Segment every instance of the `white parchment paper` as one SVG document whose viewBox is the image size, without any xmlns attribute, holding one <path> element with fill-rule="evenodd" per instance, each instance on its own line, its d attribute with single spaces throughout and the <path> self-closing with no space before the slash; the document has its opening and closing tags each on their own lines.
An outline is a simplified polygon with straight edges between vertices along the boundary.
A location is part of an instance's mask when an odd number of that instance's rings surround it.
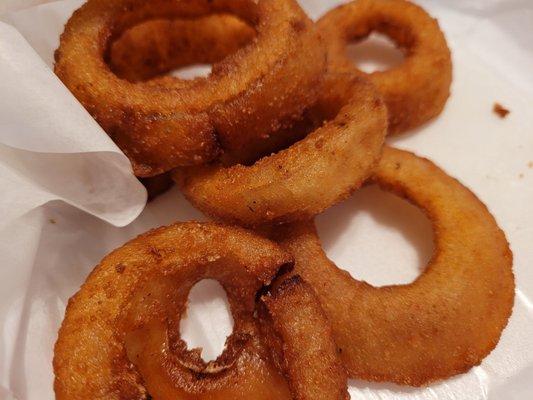
<svg viewBox="0 0 533 400">
<path fill-rule="evenodd" d="M 144 208 L 146 193 L 132 174 L 129 162 L 52 72 L 54 51 L 65 21 L 83 0 L 48 2 L 40 0 L 5 0 L 0 3 L 0 188 L 0 255 L 0 399 L 35 400 L 53 399 L 53 346 L 68 298 L 74 294 L 94 266 L 106 253 L 147 229 L 181 220 L 205 218 L 191 207 L 175 188 Z M 496 350 L 470 372 L 422 389 L 355 381 L 350 384 L 351 399 L 533 399 L 533 271 L 529 267 L 533 262 L 533 87 L 533 3 L 528 0 L 427 0 L 419 2 L 440 20 L 453 52 L 454 70 L 453 94 L 441 118 L 413 132 L 388 142 L 430 158 L 477 193 L 488 206 L 507 235 L 514 253 L 518 289 L 513 316 Z M 431 228 L 418 209 L 374 188 L 367 188 L 317 218 L 317 224 L 328 255 L 356 277 L 377 285 L 411 282 L 418 275 L 432 253 Z M 219 353 L 232 326 L 219 286 L 205 281 L 196 287 L 191 297 L 192 311 L 182 325 L 182 333 L 190 346 L 204 345 L 203 357 L 212 358 Z M 302 4 L 314 19 L 339 2 L 335 1 L 301 0 Z M 503 121 L 491 112 L 496 100 L 512 111 Z"/>
</svg>

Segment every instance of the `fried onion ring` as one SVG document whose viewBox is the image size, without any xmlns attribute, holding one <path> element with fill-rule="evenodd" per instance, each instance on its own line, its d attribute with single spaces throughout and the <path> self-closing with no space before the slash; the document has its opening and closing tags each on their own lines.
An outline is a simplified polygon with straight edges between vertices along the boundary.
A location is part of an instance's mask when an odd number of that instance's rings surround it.
<svg viewBox="0 0 533 400">
<path fill-rule="evenodd" d="M 345 198 L 368 178 L 375 164 L 379 159 L 386 130 L 386 109 L 381 99 L 371 84 L 351 74 L 339 74 L 328 78 L 320 99 L 309 114 L 321 121 L 328 120 L 303 139 L 284 150 L 260 160 L 251 166 L 238 165 L 227 167 L 216 165 L 178 169 L 173 172 L 173 176 L 187 198 L 201 211 L 220 219 L 248 226 L 255 226 L 267 223 L 281 223 L 310 218 Z"/>
<path fill-rule="evenodd" d="M 326 65 L 324 48 L 312 22 L 294 0 L 158 0 L 147 3 L 141 0 L 90 0 L 76 11 L 67 23 L 56 54 L 55 72 L 104 129 L 131 160 L 137 176 L 144 177 L 160 174 L 177 166 L 202 164 L 216 157 L 221 147 L 227 154 L 245 152 L 247 145 L 267 136 L 286 120 L 298 115 L 315 100 Z M 188 81 L 177 78 L 164 79 L 155 84 L 146 82 L 131 83 L 116 76 L 106 63 L 112 41 L 129 28 L 145 21 L 164 18 L 191 19 L 218 13 L 232 14 L 254 27 L 257 34 L 253 42 L 215 64 L 210 77 Z"/>
<path fill-rule="evenodd" d="M 273 243 L 238 228 L 223 227 L 214 224 L 182 223 L 168 227 L 156 229 L 138 237 L 105 257 L 89 277 L 78 293 L 70 300 L 55 349 L 54 368 L 56 376 L 55 387 L 57 399 L 145 399 L 148 392 L 157 399 L 165 398 L 166 391 L 181 394 L 178 398 L 212 391 L 212 398 L 231 398 L 240 394 L 249 394 L 251 398 L 261 398 L 259 394 L 284 395 L 288 392 L 283 378 L 269 362 L 257 338 L 257 325 L 253 316 L 256 292 L 273 278 L 280 267 L 291 262 L 290 256 Z M 188 351 L 185 344 L 179 337 L 179 320 L 185 310 L 188 293 L 195 283 L 205 278 L 217 279 L 227 292 L 235 323 L 233 333 L 228 339 L 226 348 L 218 359 L 207 364 L 201 360 L 197 351 Z M 135 357 L 151 346 L 159 346 L 146 360 L 139 360 Z M 136 369 L 129 359 L 134 363 L 150 367 Z M 149 362 L 163 360 L 167 363 L 154 365 Z"/>
<path fill-rule="evenodd" d="M 399 66 L 388 70 L 369 73 L 359 72 L 369 78 L 383 95 L 389 112 L 389 133 L 400 133 L 423 124 L 441 113 L 449 96 L 452 77 L 452 65 L 450 52 L 443 34 L 439 27 L 438 22 L 429 15 L 419 6 L 404 0 L 357 0 L 331 10 L 316 23 L 327 44 L 330 67 L 333 71 L 348 71 L 356 68 L 345 52 L 347 43 L 364 39 L 374 30 L 390 37 L 405 54 L 405 61 Z"/>
<path fill-rule="evenodd" d="M 174 86 L 178 83 L 171 77 L 161 75 L 174 69 L 193 64 L 215 63 L 251 41 L 256 32 L 248 25 L 236 17 L 226 14 L 217 14 L 191 20 L 151 20 L 130 28 L 118 39 L 111 46 L 109 61 L 111 68 L 119 77 L 123 77 L 131 81 L 149 81 L 156 84 L 170 81 Z M 261 135 L 260 139 L 254 140 L 254 134 L 246 141 L 245 149 L 242 145 L 239 152 L 224 152 L 220 158 L 223 165 L 233 165 L 237 163 L 251 163 L 264 156 L 288 146 L 303 137 L 305 132 L 303 120 L 294 114 L 289 120 L 280 123 L 280 127 L 267 135 Z"/>
<path fill-rule="evenodd" d="M 263 321 L 262 327 L 267 341 L 267 346 L 272 352 L 274 361 L 285 373 L 292 384 L 291 391 L 294 399 L 338 400 L 350 398 L 347 391 L 347 375 L 338 355 L 336 346 L 333 340 L 332 331 L 328 321 L 314 292 L 299 276 L 294 276 L 281 282 L 266 296 L 261 297 L 264 307 L 260 308 Z"/>
<path fill-rule="evenodd" d="M 296 259 L 294 273 L 302 276 L 315 290 L 332 326 L 335 339 L 350 377 L 376 381 L 388 381 L 417 386 L 465 372 L 482 361 L 496 345 L 512 311 L 514 296 L 514 279 L 512 269 L 512 254 L 505 237 L 487 208 L 466 188 L 429 161 L 404 151 L 387 148 L 372 180 L 382 188 L 407 199 L 423 209 L 433 224 L 435 235 L 435 253 L 421 276 L 411 284 L 374 287 L 365 282 L 356 280 L 333 264 L 325 255 L 313 224 L 308 222 L 291 225 L 277 229 L 276 238 Z"/>
<path fill-rule="evenodd" d="M 54 365 L 56 399 L 145 399 L 151 397 L 158 400 L 179 398 L 214 399 L 260 399 L 285 400 L 291 398 L 291 391 L 302 394 L 301 399 L 315 399 L 306 395 L 316 386 L 319 391 L 330 384 L 309 382 L 311 386 L 305 389 L 294 387 L 289 373 L 288 383 L 273 361 L 261 338 L 258 321 L 254 316 L 257 292 L 275 276 L 282 267 L 291 265 L 292 258 L 272 242 L 239 228 L 190 222 L 157 229 L 140 236 L 110 254 L 96 267 L 78 293 L 70 300 L 55 348 Z M 189 291 L 196 283 L 205 278 L 217 279 L 226 290 L 234 319 L 233 334 L 228 337 L 225 350 L 216 360 L 206 363 L 200 358 L 200 349 L 188 350 L 179 333 L 179 322 L 185 310 Z M 308 343 L 285 343 L 292 357 L 287 359 L 290 370 L 306 361 L 315 362 L 308 367 L 320 371 L 323 359 L 309 358 L 309 352 L 322 350 L 332 366 L 336 355 L 332 348 L 323 347 L 325 342 L 333 343 L 332 336 L 326 337 L 306 351 L 291 347 Z M 275 313 L 275 330 L 282 329 L 282 334 L 306 334 L 301 330 L 312 327 L 293 324 L 282 315 Z M 321 309 L 308 306 L 301 309 L 316 321 L 323 316 Z M 333 368 L 324 379 L 334 382 L 338 369 Z M 319 329 L 324 332 L 327 326 L 323 319 Z"/>
</svg>

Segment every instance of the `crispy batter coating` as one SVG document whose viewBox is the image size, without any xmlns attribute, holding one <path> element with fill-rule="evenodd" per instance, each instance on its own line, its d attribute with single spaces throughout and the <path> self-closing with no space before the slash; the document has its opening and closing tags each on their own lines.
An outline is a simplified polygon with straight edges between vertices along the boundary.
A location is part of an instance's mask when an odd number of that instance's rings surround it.
<svg viewBox="0 0 533 400">
<path fill-rule="evenodd" d="M 250 42 L 255 36 L 255 30 L 240 19 L 228 14 L 217 14 L 191 20 L 152 20 L 138 25 L 128 30 L 112 44 L 109 59 L 110 66 L 117 75 L 131 81 L 148 81 L 153 84 L 171 83 L 174 87 L 180 82 L 162 74 L 174 69 L 192 64 L 203 63 L 215 63 Z M 271 132 L 267 133 L 254 127 L 247 133 L 241 132 L 231 142 L 237 145 L 237 140 L 242 142 L 237 151 L 223 151 L 220 157 L 220 162 L 225 165 L 233 165 L 237 163 L 252 163 L 263 157 L 286 147 L 305 136 L 304 119 L 299 111 L 273 125 Z M 316 97 L 311 90 L 307 95 Z"/>
<path fill-rule="evenodd" d="M 148 2 L 141 0 L 90 0 L 75 12 L 65 27 L 56 56 L 55 72 L 130 159 L 137 176 L 145 177 L 160 174 L 177 166 L 201 164 L 216 157 L 221 149 L 227 153 L 244 154 L 248 145 L 270 134 L 287 120 L 299 115 L 315 100 L 326 67 L 325 50 L 312 22 L 294 0 L 159 0 Z M 153 82 L 129 82 L 116 76 L 106 63 L 111 43 L 130 27 L 154 19 L 191 19 L 218 13 L 233 14 L 255 28 L 256 36 L 250 44 L 214 64 L 212 74 L 206 78 L 187 81 L 176 78 L 168 78 Z"/>
<path fill-rule="evenodd" d="M 452 77 L 452 65 L 450 52 L 444 36 L 437 22 L 420 7 L 406 0 L 357 0 L 338 7 L 329 12 L 318 21 L 318 27 L 328 47 L 328 59 L 332 70 L 352 70 L 356 68 L 353 63 L 347 56 L 345 48 L 347 43 L 364 39 L 373 31 L 381 32 L 391 38 L 404 53 L 405 61 L 399 66 L 388 70 L 369 73 L 359 72 L 369 78 L 383 95 L 389 112 L 389 133 L 400 133 L 423 124 L 441 113 L 449 96 Z"/>
<path fill-rule="evenodd" d="M 251 166 L 238 165 L 227 167 L 216 165 L 178 169 L 173 172 L 173 177 L 189 200 L 203 212 L 221 219 L 249 226 L 254 226 L 266 223 L 280 223 L 310 218 L 345 198 L 368 178 L 380 156 L 386 130 L 386 110 L 383 102 L 371 84 L 351 74 L 336 74 L 328 77 L 320 99 L 309 113 L 320 122 L 319 127 L 302 140 L 275 154 L 263 158 Z"/>
<path fill-rule="evenodd" d="M 482 361 L 496 345 L 512 311 L 515 289 L 512 268 L 512 254 L 505 237 L 485 205 L 478 200 L 474 194 L 429 161 L 404 151 L 387 148 L 372 180 L 382 188 L 405 198 L 423 209 L 433 224 L 435 235 L 435 253 L 421 276 L 411 284 L 376 287 L 355 279 L 332 263 L 322 249 L 313 224 L 308 222 L 278 228 L 277 239 L 295 258 L 295 274 L 301 275 L 315 290 L 332 325 L 335 339 L 350 377 L 376 381 L 388 381 L 417 386 L 465 372 Z"/>
<path fill-rule="evenodd" d="M 349 399 L 347 388 L 347 375 L 338 354 L 329 323 L 312 288 L 298 276 L 294 276 L 281 282 L 268 295 L 261 297 L 264 307 L 260 308 L 263 321 L 263 331 L 267 340 L 267 346 L 273 353 L 273 358 L 284 372 L 291 384 L 292 398 L 296 400 L 342 400 Z"/>
<path fill-rule="evenodd" d="M 258 325 L 254 315 L 257 291 L 274 277 L 279 268 L 292 262 L 292 258 L 275 244 L 242 229 L 210 224 L 203 224 L 190 222 L 157 229 L 140 236 L 105 257 L 88 278 L 80 290 L 69 302 L 55 349 L 54 365 L 56 399 L 106 399 L 147 399 L 149 394 L 156 399 L 289 399 L 290 393 L 286 381 L 274 365 L 258 334 Z M 205 278 L 218 279 L 227 292 L 234 320 L 234 331 L 228 339 L 226 348 L 217 360 L 207 363 L 201 360 L 198 350 L 189 351 L 179 336 L 179 322 L 186 307 L 188 293 L 195 283 Z"/>
</svg>

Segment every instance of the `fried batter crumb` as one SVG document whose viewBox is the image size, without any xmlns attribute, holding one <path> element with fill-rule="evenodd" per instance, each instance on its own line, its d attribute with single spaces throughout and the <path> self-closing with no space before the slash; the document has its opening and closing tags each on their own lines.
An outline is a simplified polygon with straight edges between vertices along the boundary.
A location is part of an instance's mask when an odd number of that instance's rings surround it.
<svg viewBox="0 0 533 400">
<path fill-rule="evenodd" d="M 125 271 L 126 267 L 124 264 L 118 263 L 120 264 L 115 265 L 115 269 L 117 273 L 121 274 Z"/>
<path fill-rule="evenodd" d="M 493 108 L 493 112 L 499 116 L 502 119 L 506 118 L 507 116 L 510 112 L 511 111 L 507 109 L 500 104 L 496 102 L 495 101 Z"/>
</svg>

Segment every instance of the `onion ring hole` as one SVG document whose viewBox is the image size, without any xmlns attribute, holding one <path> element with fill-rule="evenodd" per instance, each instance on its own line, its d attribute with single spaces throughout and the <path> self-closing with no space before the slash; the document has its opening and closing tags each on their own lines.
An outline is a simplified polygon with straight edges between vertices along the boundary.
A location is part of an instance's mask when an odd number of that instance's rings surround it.
<svg viewBox="0 0 533 400">
<path fill-rule="evenodd" d="M 403 63 L 405 58 L 403 53 L 388 36 L 377 32 L 372 32 L 368 37 L 363 40 L 349 43 L 346 47 L 346 53 L 349 59 L 353 61 L 357 68 L 367 73 L 371 73 L 377 71 L 384 71 L 392 69 L 399 66 Z"/>
<path fill-rule="evenodd" d="M 227 296 L 225 291 L 218 281 L 211 279 L 204 279 L 197 283 L 191 290 L 188 298 L 187 309 L 180 322 L 180 333 L 182 340 L 186 342 L 189 350 L 200 348 L 202 349 L 201 358 L 206 362 L 214 360 L 221 354 L 224 349 L 227 337 L 232 333 L 234 321 L 229 306 Z"/>
<path fill-rule="evenodd" d="M 399 284 L 410 284 L 423 272 L 431 257 L 434 249 L 432 228 L 430 222 L 420 209 L 392 194 L 383 191 L 374 185 L 362 189 L 344 202 L 332 208 L 316 218 L 317 229 L 327 256 L 338 265 L 343 267 L 355 279 L 367 282 L 376 287 Z"/>
</svg>

